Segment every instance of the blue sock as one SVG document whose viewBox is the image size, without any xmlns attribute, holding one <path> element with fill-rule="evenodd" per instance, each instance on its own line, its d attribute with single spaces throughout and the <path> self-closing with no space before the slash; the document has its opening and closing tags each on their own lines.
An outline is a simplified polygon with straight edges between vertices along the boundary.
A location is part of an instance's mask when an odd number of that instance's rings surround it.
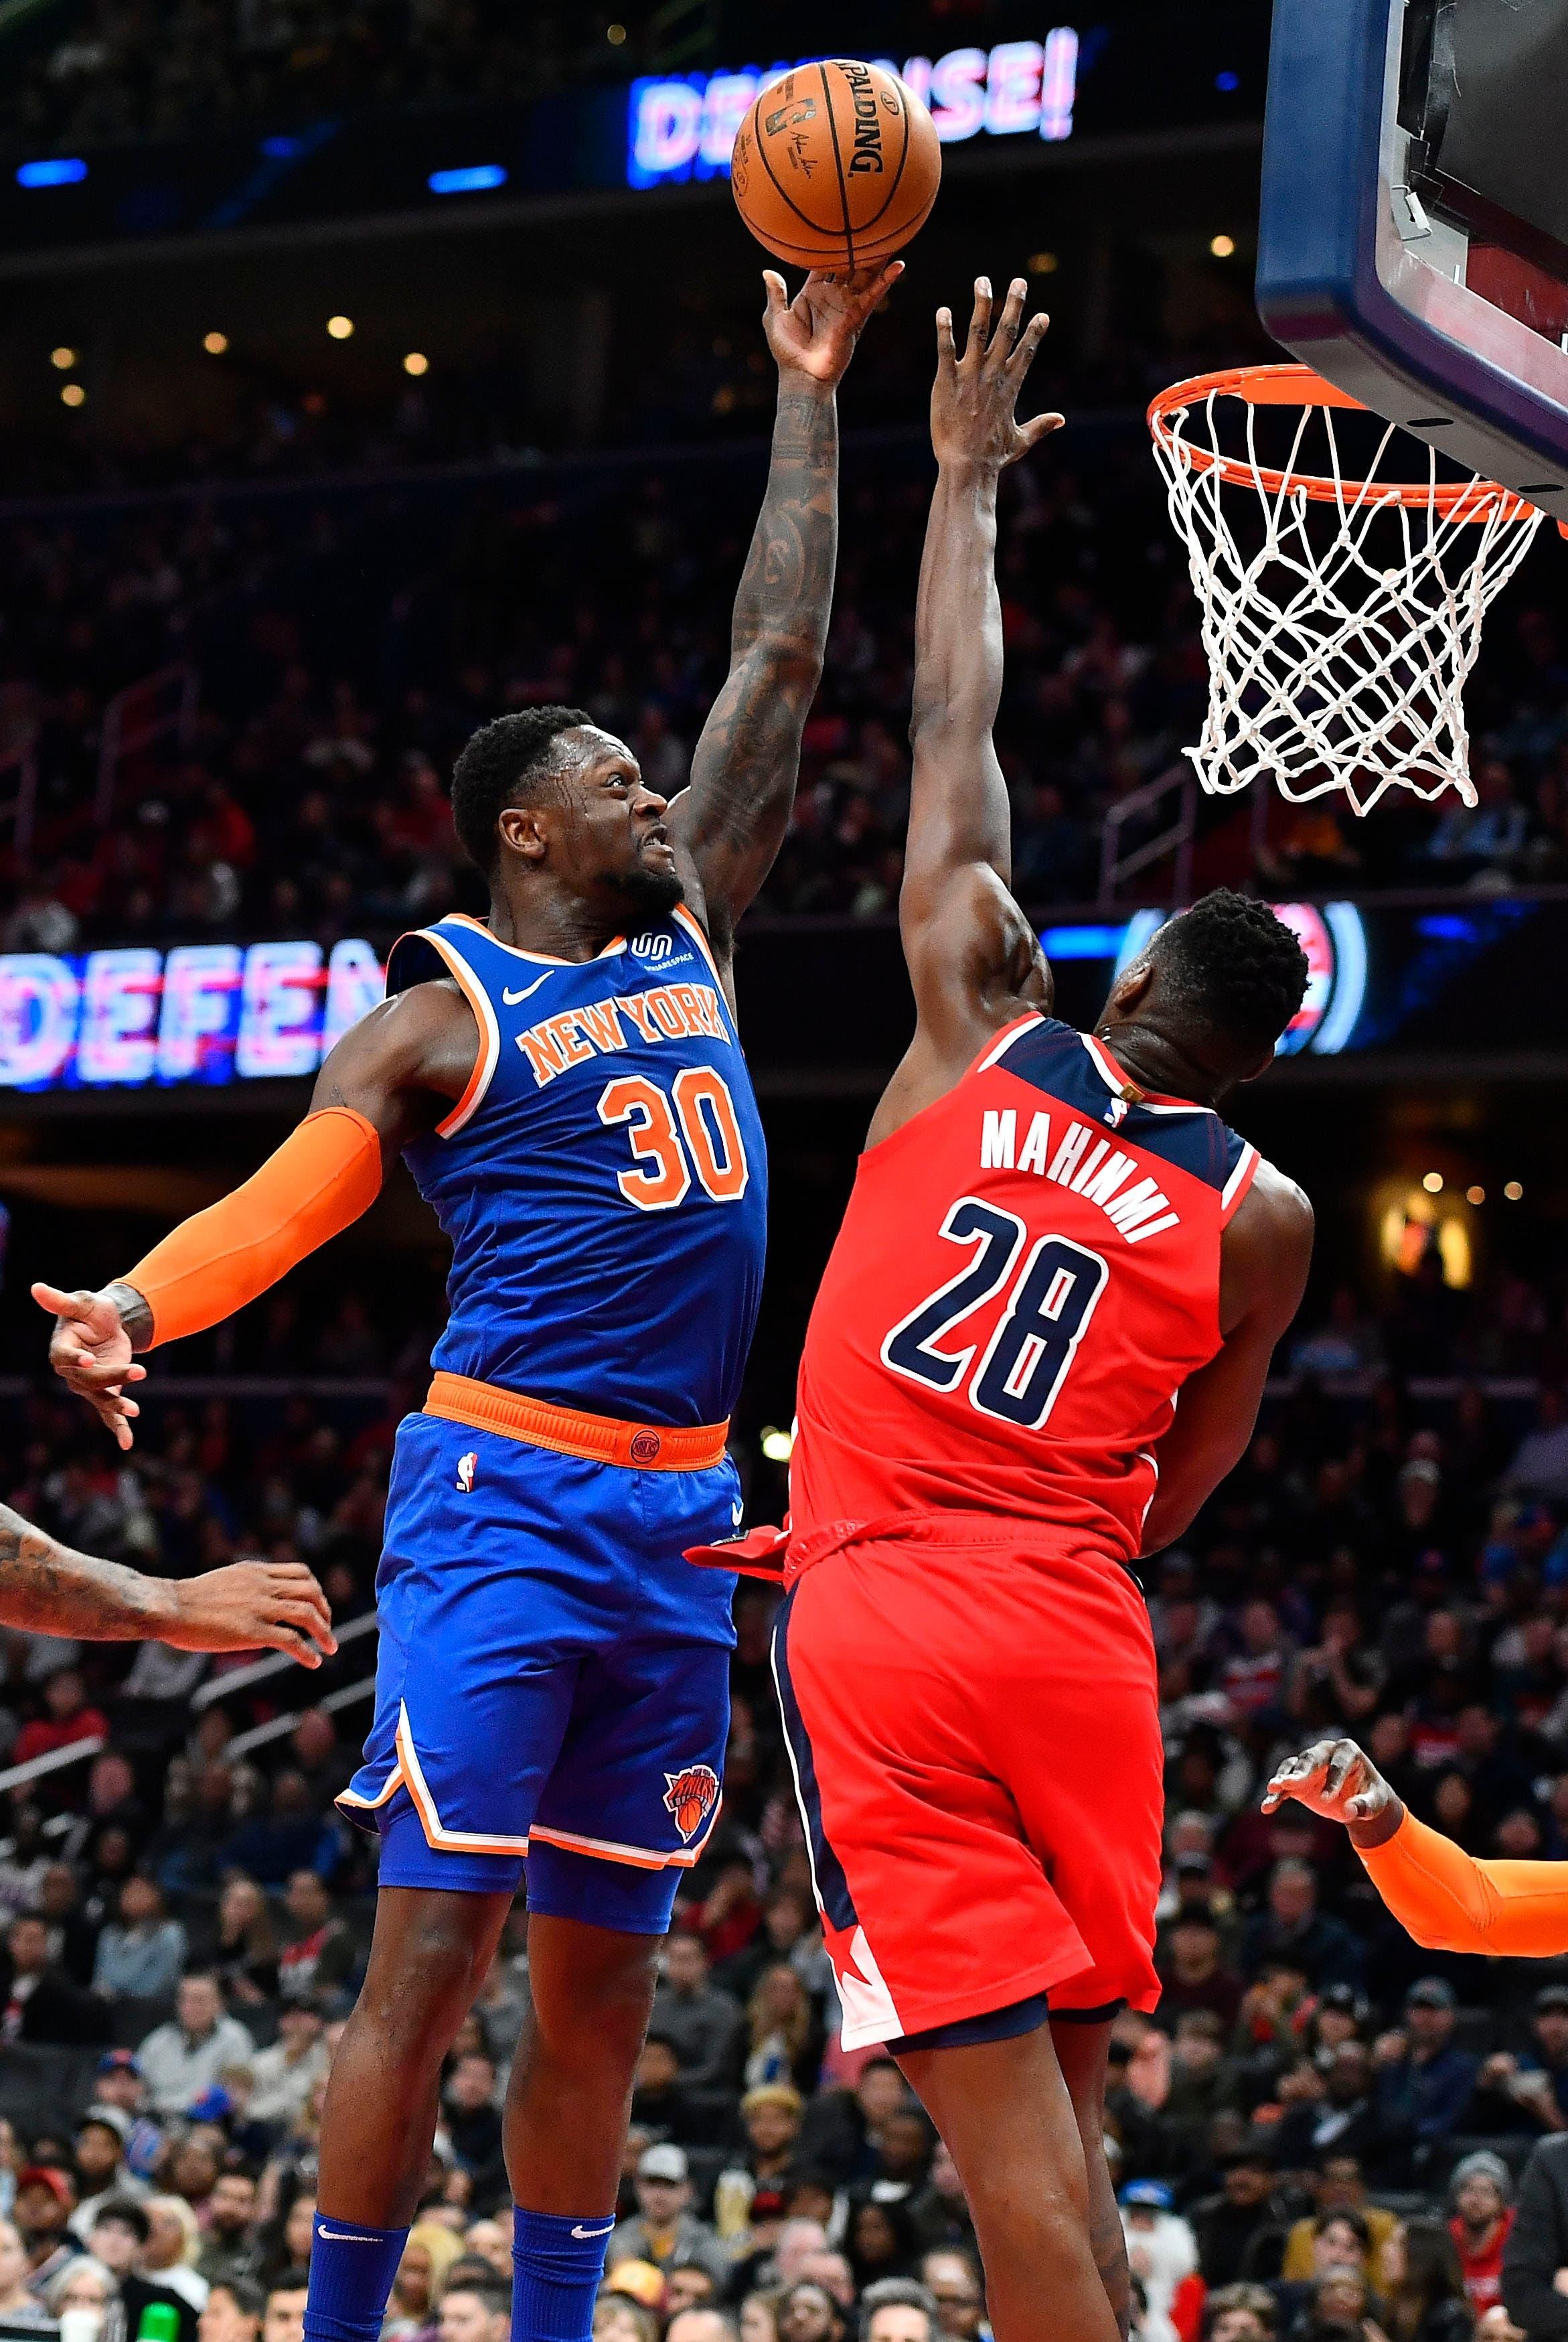
<svg viewBox="0 0 1568 2342">
<path fill-rule="evenodd" d="M 378 2228 L 358 2221 L 337 2220 L 318 2211 L 314 2223 L 305 2330 L 308 2342 L 377 2342 L 390 2292 L 409 2232 L 407 2227 Z"/>
<path fill-rule="evenodd" d="M 554 2216 L 516 2207 L 514 2211 L 514 2282 L 512 2342 L 589 2342 L 595 2298 L 603 2275 L 608 2238 L 614 2225 L 614 2215 Z"/>
</svg>

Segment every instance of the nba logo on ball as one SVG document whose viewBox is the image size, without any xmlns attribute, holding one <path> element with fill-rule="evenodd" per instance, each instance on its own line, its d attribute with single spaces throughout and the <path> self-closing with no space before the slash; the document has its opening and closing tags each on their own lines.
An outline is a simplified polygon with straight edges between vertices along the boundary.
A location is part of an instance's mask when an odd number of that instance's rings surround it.
<svg viewBox="0 0 1568 2342">
<path fill-rule="evenodd" d="M 707 1765 L 696 1765 L 665 1777 L 668 1787 L 663 1802 L 674 1817 L 684 1842 L 689 1843 L 716 1806 L 721 1787 L 714 1770 Z"/>
<path fill-rule="evenodd" d="M 476 1452 L 470 1451 L 460 1457 L 457 1464 L 455 1486 L 463 1493 L 470 1493 L 474 1487 L 477 1461 Z"/>
</svg>

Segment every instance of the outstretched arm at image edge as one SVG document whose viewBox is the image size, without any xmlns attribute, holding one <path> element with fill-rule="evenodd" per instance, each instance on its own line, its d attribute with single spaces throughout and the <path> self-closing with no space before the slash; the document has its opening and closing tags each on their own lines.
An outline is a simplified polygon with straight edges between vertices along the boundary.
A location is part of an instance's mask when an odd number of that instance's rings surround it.
<svg viewBox="0 0 1568 2342">
<path fill-rule="evenodd" d="M 1568 1863 L 1475 1858 L 1404 1810 L 1393 1834 L 1380 1845 L 1357 1844 L 1358 1853 L 1384 1905 L 1417 1943 L 1426 1948 L 1497 1957 L 1551 1957 L 1568 1953 Z"/>
<path fill-rule="evenodd" d="M 134 1568 L 78 1553 L 0 1504 L 0 1626 L 94 1641 L 160 1640 L 188 1650 L 231 1651 L 266 1647 L 285 1651 L 311 1668 L 336 1648 L 325 1598 L 311 1572 L 301 1564 L 239 1562 L 182 1582 L 147 1576 Z"/>
</svg>

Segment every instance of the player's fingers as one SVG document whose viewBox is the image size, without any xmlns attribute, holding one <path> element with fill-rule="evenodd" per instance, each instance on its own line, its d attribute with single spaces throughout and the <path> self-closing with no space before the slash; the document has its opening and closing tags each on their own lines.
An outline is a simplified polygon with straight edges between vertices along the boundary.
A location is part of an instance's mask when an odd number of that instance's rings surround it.
<svg viewBox="0 0 1568 2342">
<path fill-rule="evenodd" d="M 1010 282 L 996 332 L 993 339 L 989 354 L 1004 360 L 1010 356 L 1016 346 L 1022 328 L 1023 307 L 1027 295 L 1026 279 L 1016 277 Z"/>
<path fill-rule="evenodd" d="M 1021 425 L 1020 430 L 1024 451 L 1027 453 L 1046 437 L 1064 426 L 1064 417 L 1061 413 L 1053 412 L 1040 415 Z"/>
<path fill-rule="evenodd" d="M 89 1353 L 79 1352 L 69 1362 L 70 1376 L 74 1386 L 83 1391 L 117 1390 L 124 1381 L 136 1379 L 126 1363 L 113 1364 L 98 1362 Z"/>
<path fill-rule="evenodd" d="M 974 285 L 974 297 L 969 331 L 963 356 L 965 363 L 983 355 L 988 339 L 993 301 L 992 288 L 988 278 L 977 276 Z"/>
<path fill-rule="evenodd" d="M 945 372 L 956 364 L 952 311 L 944 306 L 938 309 L 935 319 L 939 369 Z"/>
<path fill-rule="evenodd" d="M 315 1670 L 322 1665 L 322 1655 L 306 1637 L 283 1621 L 275 1621 L 268 1624 L 258 1635 L 259 1646 L 284 1651 L 307 1669 Z"/>
<path fill-rule="evenodd" d="M 1362 1753 L 1354 1744 L 1342 1741 L 1334 1746 L 1325 1770 L 1325 1792 L 1331 1796 L 1338 1796 L 1344 1788 L 1350 1777 L 1360 1764 Z"/>
<path fill-rule="evenodd" d="M 1049 318 L 1044 312 L 1035 314 L 1023 329 L 1008 361 L 1006 370 L 1010 380 L 1021 384 L 1032 365 L 1049 325 Z"/>
<path fill-rule="evenodd" d="M 31 1296 L 45 1311 L 56 1316 L 80 1316 L 91 1300 L 91 1295 L 85 1293 L 69 1293 L 41 1281 L 35 1281 L 30 1287 Z"/>
<path fill-rule="evenodd" d="M 886 263 L 876 276 L 868 298 L 868 313 L 880 307 L 901 275 L 904 273 L 905 264 L 902 259 L 894 259 Z"/>
<path fill-rule="evenodd" d="M 762 273 L 764 288 L 765 312 L 775 316 L 782 314 L 788 305 L 787 287 L 782 274 L 771 269 L 764 269 Z"/>
</svg>

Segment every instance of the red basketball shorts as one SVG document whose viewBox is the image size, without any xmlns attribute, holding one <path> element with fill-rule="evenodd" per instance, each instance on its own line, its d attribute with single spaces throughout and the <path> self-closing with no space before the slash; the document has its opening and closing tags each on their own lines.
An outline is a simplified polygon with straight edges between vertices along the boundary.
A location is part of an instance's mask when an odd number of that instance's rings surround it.
<svg viewBox="0 0 1568 2342">
<path fill-rule="evenodd" d="M 784 1600 L 775 1634 L 774 1666 L 830 1955 L 839 1987 L 846 2049 L 963 2024 L 1044 1994 L 1054 2017 L 1154 2007 L 1159 1990 L 1152 1959 L 1161 1867 L 1163 1770 L 1154 1654 L 1144 1602 L 1130 1575 L 1114 1562 L 1013 1523 L 945 1517 L 871 1525 L 873 1532 L 808 1566 Z"/>
</svg>

